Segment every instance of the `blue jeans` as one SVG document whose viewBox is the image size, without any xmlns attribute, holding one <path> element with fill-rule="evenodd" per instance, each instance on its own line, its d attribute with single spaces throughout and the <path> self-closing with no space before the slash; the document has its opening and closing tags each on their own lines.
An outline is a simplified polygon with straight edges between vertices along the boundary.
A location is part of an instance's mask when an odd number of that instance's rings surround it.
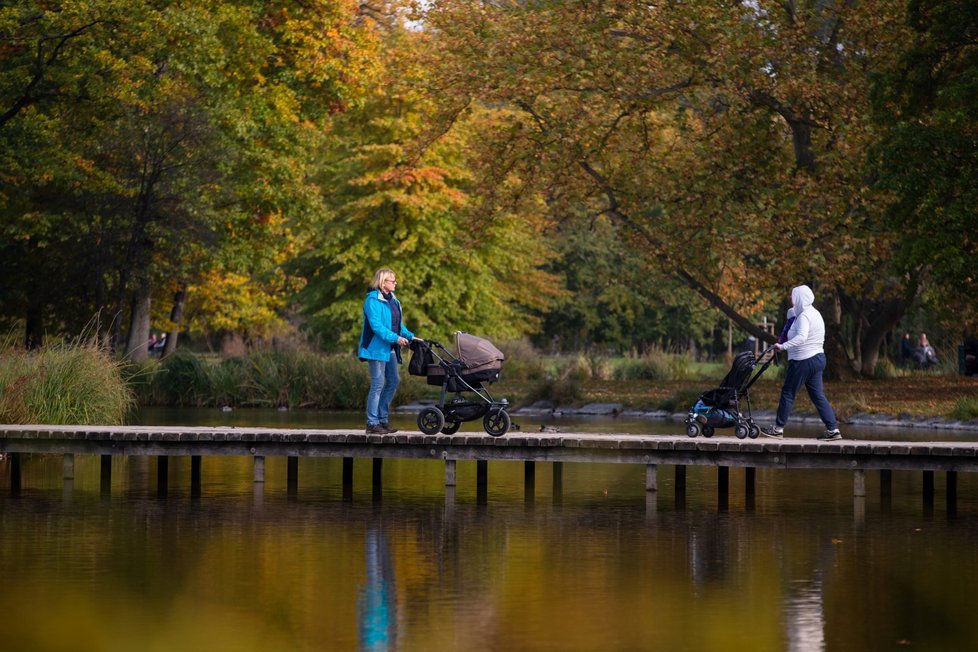
<svg viewBox="0 0 978 652">
<path fill-rule="evenodd" d="M 371 360 L 367 360 L 370 378 L 370 388 L 368 394 L 366 408 L 367 426 L 376 425 L 380 423 L 388 423 L 389 408 L 399 384 L 399 376 L 398 365 L 395 353 L 392 350 L 390 358 L 387 362 Z"/>
<path fill-rule="evenodd" d="M 804 360 L 789 360 L 786 375 L 781 392 L 776 419 L 776 424 L 782 428 L 786 424 L 791 413 L 796 396 L 803 384 L 806 388 L 810 398 L 823 422 L 828 430 L 834 430 L 837 426 L 836 416 L 824 393 L 822 376 L 826 365 L 826 358 L 824 353 L 820 353 L 812 357 Z"/>
</svg>

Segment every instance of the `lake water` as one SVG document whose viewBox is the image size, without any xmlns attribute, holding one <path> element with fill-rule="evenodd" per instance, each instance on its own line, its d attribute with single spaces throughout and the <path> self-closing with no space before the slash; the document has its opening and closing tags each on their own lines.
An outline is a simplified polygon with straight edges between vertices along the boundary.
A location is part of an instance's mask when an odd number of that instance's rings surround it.
<svg viewBox="0 0 978 652">
<path fill-rule="evenodd" d="M 189 459 L 171 459 L 167 495 L 158 495 L 155 459 L 115 457 L 110 492 L 101 491 L 98 458 L 77 456 L 75 482 L 63 483 L 61 456 L 25 456 L 20 494 L 11 495 L 8 460 L 0 463 L 0 645 L 4 652 L 415 650 L 972 650 L 978 647 L 978 500 L 978 474 L 959 474 L 957 502 L 949 509 L 940 472 L 932 504 L 922 500 L 920 473 L 894 472 L 890 496 L 881 496 L 878 473 L 867 473 L 867 499 L 853 499 L 851 472 L 757 470 L 755 496 L 744 492 L 744 469 L 730 469 L 730 497 L 721 501 L 716 492 L 716 469 L 688 467 L 685 494 L 676 491 L 672 467 L 659 467 L 659 492 L 646 496 L 642 466 L 564 464 L 562 490 L 554 495 L 551 465 L 538 463 L 534 494 L 525 494 L 522 463 L 490 463 L 487 501 L 477 500 L 475 462 L 459 462 L 455 495 L 446 496 L 443 464 L 421 460 L 384 460 L 382 496 L 373 492 L 370 460 L 355 461 L 353 494 L 343 494 L 340 459 L 300 459 L 298 488 L 288 489 L 285 459 L 268 459 L 264 486 L 253 484 L 250 458 L 203 458 L 200 496 L 191 494 Z M 142 413 L 142 423 L 350 427 L 362 422 L 358 414 L 208 410 Z M 677 433 L 679 424 L 595 419 L 560 422 L 561 429 Z M 967 438 L 955 433 L 890 432 L 886 438 Z M 411 415 L 398 415 L 394 425 L 414 429 Z M 856 431 L 852 437 L 881 438 L 881 433 Z M 532 419 L 518 419 L 528 431 L 540 427 Z"/>
</svg>

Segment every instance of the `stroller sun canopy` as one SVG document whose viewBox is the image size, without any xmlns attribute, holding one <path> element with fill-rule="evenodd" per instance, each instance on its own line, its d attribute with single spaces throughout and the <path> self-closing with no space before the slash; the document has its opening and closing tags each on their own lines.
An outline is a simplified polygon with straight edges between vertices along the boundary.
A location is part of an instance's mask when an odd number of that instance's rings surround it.
<svg viewBox="0 0 978 652">
<path fill-rule="evenodd" d="M 456 346 L 459 358 L 463 364 L 467 372 L 474 372 L 489 369 L 499 369 L 505 359 L 504 354 L 489 341 L 458 330 L 456 334 Z"/>
</svg>

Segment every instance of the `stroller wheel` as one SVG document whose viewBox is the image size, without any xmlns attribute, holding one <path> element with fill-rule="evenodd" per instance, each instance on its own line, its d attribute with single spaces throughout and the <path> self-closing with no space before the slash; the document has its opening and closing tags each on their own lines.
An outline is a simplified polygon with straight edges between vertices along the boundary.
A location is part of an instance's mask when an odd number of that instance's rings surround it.
<svg viewBox="0 0 978 652">
<path fill-rule="evenodd" d="M 457 432 L 461 426 L 461 422 L 457 421 L 446 421 L 445 425 L 441 430 L 442 434 L 451 435 Z"/>
<path fill-rule="evenodd" d="M 694 438 L 698 436 L 701 432 L 701 428 L 700 424 L 694 421 L 692 421 L 687 424 L 686 434 L 690 437 Z"/>
<path fill-rule="evenodd" d="M 443 413 L 436 407 L 425 407 L 419 414 L 417 418 L 417 423 L 419 428 L 424 434 L 431 435 L 438 433 L 445 426 L 445 418 Z"/>
<path fill-rule="evenodd" d="M 502 409 L 488 411 L 483 419 L 484 428 L 489 435 L 496 437 L 504 435 L 509 430 L 511 423 L 509 415 Z"/>
<path fill-rule="evenodd" d="M 752 439 L 756 439 L 760 433 L 760 429 L 757 425 L 752 422 L 749 426 L 749 437 Z"/>
<path fill-rule="evenodd" d="M 735 434 L 738 439 L 742 439 L 746 438 L 749 434 L 750 430 L 746 423 L 738 423 L 735 428 Z"/>
<path fill-rule="evenodd" d="M 703 429 L 703 435 L 708 438 L 713 436 L 715 432 L 714 427 L 710 426 L 704 426 Z"/>
</svg>

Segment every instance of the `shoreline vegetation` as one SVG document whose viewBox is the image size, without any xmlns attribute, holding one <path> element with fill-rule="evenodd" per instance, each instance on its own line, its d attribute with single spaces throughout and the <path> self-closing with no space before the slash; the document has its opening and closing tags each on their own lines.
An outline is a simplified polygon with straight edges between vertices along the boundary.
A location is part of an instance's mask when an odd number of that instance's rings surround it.
<svg viewBox="0 0 978 652">
<path fill-rule="evenodd" d="M 92 344 L 76 341 L 30 353 L 7 344 L 0 346 L 0 423 L 122 424 L 133 407 L 247 407 L 362 410 L 369 384 L 364 366 L 350 354 L 325 354 L 309 351 L 263 351 L 237 358 L 180 351 L 166 358 L 133 363 L 119 360 Z M 542 356 L 523 342 L 505 344 L 507 359 L 500 382 L 489 388 L 495 397 L 505 397 L 517 408 L 535 404 L 571 410 L 590 404 L 612 404 L 624 411 L 684 413 L 702 392 L 719 383 L 729 367 L 723 362 L 697 362 L 686 356 L 655 351 L 642 357 L 617 358 L 590 355 Z M 945 367 L 927 371 L 900 369 L 888 361 L 881 364 L 880 378 L 826 382 L 827 395 L 844 423 L 873 416 L 879 419 L 942 419 L 967 422 L 978 419 L 978 378 L 960 376 Z M 783 367 L 772 365 L 750 390 L 754 411 L 772 410 L 776 407 Z M 441 388 L 427 385 L 424 378 L 408 376 L 405 364 L 395 406 L 437 400 Z M 800 399 L 798 411 L 805 411 L 804 398 Z"/>
</svg>

